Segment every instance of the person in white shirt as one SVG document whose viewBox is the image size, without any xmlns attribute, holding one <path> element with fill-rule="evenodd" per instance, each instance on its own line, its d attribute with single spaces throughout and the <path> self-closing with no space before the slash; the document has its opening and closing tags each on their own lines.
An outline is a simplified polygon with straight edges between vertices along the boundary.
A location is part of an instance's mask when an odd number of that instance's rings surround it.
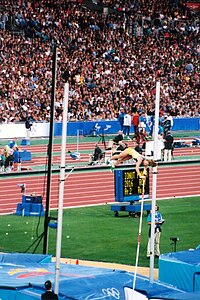
<svg viewBox="0 0 200 300">
<path fill-rule="evenodd" d="M 171 125 L 170 131 L 172 129 L 173 125 L 173 118 L 170 113 L 169 111 L 167 114 L 167 118 L 169 121 L 170 119 Z"/>
<path fill-rule="evenodd" d="M 128 139 L 130 140 L 131 139 L 129 135 L 130 135 L 130 130 L 132 122 L 132 117 L 130 112 L 128 110 L 127 112 L 124 116 L 123 131 L 124 134 L 127 138 Z"/>
</svg>

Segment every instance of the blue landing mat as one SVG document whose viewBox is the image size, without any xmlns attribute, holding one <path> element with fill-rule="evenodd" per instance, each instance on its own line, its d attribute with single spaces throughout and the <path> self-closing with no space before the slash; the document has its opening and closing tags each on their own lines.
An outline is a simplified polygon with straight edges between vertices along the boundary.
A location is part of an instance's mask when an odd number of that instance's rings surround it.
<svg viewBox="0 0 200 300">
<path fill-rule="evenodd" d="M 1 300 L 29 300 L 40 299 L 41 295 L 44 291 L 44 282 L 49 279 L 54 283 L 55 277 L 55 263 L 51 262 L 51 256 L 26 254 L 19 254 L 0 254 L 0 296 Z M 92 300 L 103 299 L 108 300 L 120 299 L 125 300 L 124 291 L 124 286 L 132 287 L 134 274 L 126 271 L 101 268 L 89 267 L 79 265 L 61 264 L 59 286 L 59 300 L 63 299 Z M 136 290 L 141 291 L 143 295 L 147 295 L 147 299 L 168 299 L 181 300 L 185 299 L 200 300 L 200 293 L 195 295 L 195 293 L 189 294 L 158 281 L 153 284 L 150 284 L 148 278 L 138 275 L 136 282 Z"/>
<path fill-rule="evenodd" d="M 162 254 L 159 259 L 159 280 L 168 284 L 171 284 L 187 292 L 200 292 L 200 250 L 188 250 L 186 251 L 176 252 L 172 253 Z"/>
</svg>

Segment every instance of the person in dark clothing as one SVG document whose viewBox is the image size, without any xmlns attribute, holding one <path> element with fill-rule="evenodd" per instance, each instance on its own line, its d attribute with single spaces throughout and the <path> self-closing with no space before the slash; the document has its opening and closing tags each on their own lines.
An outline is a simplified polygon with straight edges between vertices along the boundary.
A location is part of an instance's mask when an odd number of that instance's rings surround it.
<svg viewBox="0 0 200 300">
<path fill-rule="evenodd" d="M 5 159 L 6 159 L 4 152 L 4 149 L 0 149 L 0 172 L 3 172 L 4 170 Z"/>
<path fill-rule="evenodd" d="M 142 155 L 143 151 L 142 146 L 141 148 L 140 143 L 136 142 L 136 145 L 134 149 L 139 153 Z"/>
<path fill-rule="evenodd" d="M 29 117 L 28 116 L 25 122 L 25 128 L 30 130 L 32 125 L 32 124 Z"/>
<path fill-rule="evenodd" d="M 163 128 L 164 140 L 166 137 L 168 132 L 170 131 L 171 127 L 171 122 L 166 115 L 164 118 L 163 124 Z"/>
<path fill-rule="evenodd" d="M 123 140 L 123 132 L 121 131 L 119 131 L 117 136 L 114 137 L 113 141 L 116 145 L 117 144 L 121 141 Z"/>
<path fill-rule="evenodd" d="M 98 144 L 96 144 L 94 152 L 94 161 L 95 161 L 99 160 L 103 158 L 103 154 L 101 149 Z"/>
<path fill-rule="evenodd" d="M 173 144 L 174 140 L 173 136 L 172 136 L 170 131 L 168 131 L 165 138 L 164 145 L 164 161 L 171 161 L 172 157 L 173 149 Z"/>
<path fill-rule="evenodd" d="M 118 120 L 120 124 L 120 128 L 122 132 L 124 128 L 124 127 L 123 123 L 124 125 L 124 117 L 126 113 L 125 114 L 125 110 L 122 106 L 122 108 L 120 108 L 119 117 L 118 115 Z"/>
<path fill-rule="evenodd" d="M 128 144 L 127 143 L 123 143 L 123 141 L 119 141 L 119 143 L 117 144 L 115 149 L 113 150 L 112 155 L 115 155 L 120 153 L 125 150 L 128 146 Z"/>
<path fill-rule="evenodd" d="M 21 164 L 21 159 L 18 147 L 16 146 L 14 146 L 13 149 L 13 156 L 14 160 L 13 161 L 14 171 L 17 171 L 18 169 L 18 165 Z"/>
<path fill-rule="evenodd" d="M 111 150 L 114 144 L 115 145 L 119 145 L 119 142 L 123 140 L 123 133 L 120 129 L 120 131 L 118 131 L 118 133 L 114 138 L 110 140 L 108 146 L 106 150 Z"/>
<path fill-rule="evenodd" d="M 95 147 L 93 155 L 90 156 L 89 166 L 90 165 L 96 164 L 94 163 L 96 162 L 100 162 L 104 156 L 104 154 L 98 144 L 96 144 Z"/>
<path fill-rule="evenodd" d="M 46 292 L 41 295 L 41 300 L 58 300 L 58 296 L 52 291 L 52 284 L 50 280 L 47 280 L 44 285 L 46 289 Z"/>
<path fill-rule="evenodd" d="M 27 139 L 30 139 L 30 135 L 32 124 L 32 123 L 29 117 L 27 117 L 25 122 L 26 134 Z"/>
<path fill-rule="evenodd" d="M 7 149 L 5 150 L 4 151 L 5 155 L 5 159 L 4 166 L 6 171 L 11 171 L 13 166 L 14 158 L 13 154 L 13 150 L 8 147 L 9 148 L 5 147 Z"/>
<path fill-rule="evenodd" d="M 138 132 L 137 136 L 136 134 L 135 136 L 136 142 L 140 145 L 141 145 L 143 151 L 145 151 L 147 138 L 147 135 L 143 128 L 141 128 Z"/>
</svg>

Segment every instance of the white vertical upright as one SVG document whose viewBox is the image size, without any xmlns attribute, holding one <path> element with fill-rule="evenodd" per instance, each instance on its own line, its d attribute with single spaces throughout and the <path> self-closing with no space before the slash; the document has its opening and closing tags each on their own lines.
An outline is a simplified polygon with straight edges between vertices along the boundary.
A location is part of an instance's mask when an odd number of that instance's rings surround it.
<svg viewBox="0 0 200 300">
<path fill-rule="evenodd" d="M 69 84 L 67 83 L 66 82 L 64 89 L 63 113 L 62 132 L 61 154 L 61 156 L 60 175 L 59 188 L 59 194 L 58 215 L 57 235 L 56 250 L 56 260 L 55 281 L 55 293 L 58 294 L 59 290 L 59 282 L 60 264 L 61 250 L 62 230 L 63 207 L 64 188 L 65 176 L 65 153 L 66 145 L 67 125 L 68 105 Z"/>
<path fill-rule="evenodd" d="M 156 197 L 157 177 L 157 165 L 153 167 L 152 184 L 152 202 L 151 221 L 151 231 L 150 250 L 150 282 L 153 283 L 154 277 L 154 248 L 155 222 L 155 215 Z M 158 140 L 159 120 L 159 113 L 160 93 L 160 81 L 159 81 L 157 82 L 156 83 L 156 92 L 155 111 L 155 123 L 154 138 L 153 153 L 154 153 L 153 157 L 156 162 L 158 158 Z"/>
</svg>

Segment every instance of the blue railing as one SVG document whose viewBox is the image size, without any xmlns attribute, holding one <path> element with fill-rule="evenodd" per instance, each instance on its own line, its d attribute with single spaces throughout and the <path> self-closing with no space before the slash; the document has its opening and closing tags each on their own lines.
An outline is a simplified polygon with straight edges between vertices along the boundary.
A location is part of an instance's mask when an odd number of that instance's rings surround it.
<svg viewBox="0 0 200 300">
<path fill-rule="evenodd" d="M 103 133 L 106 134 L 113 134 L 117 133 L 118 130 L 120 130 L 120 125 L 118 121 L 113 121 L 107 120 L 109 121 L 98 121 L 76 122 L 69 122 L 67 126 L 67 135 L 70 136 L 75 136 L 77 135 L 77 131 L 79 131 L 81 135 L 87 136 L 98 135 Z M 174 122 L 173 126 L 172 131 L 199 131 L 200 129 L 200 118 L 174 118 Z M 61 136 L 62 134 L 62 123 L 55 123 L 54 130 L 54 135 L 57 136 Z M 131 133 L 133 133 L 133 125 L 131 128 Z M 147 131 L 148 133 L 149 129 L 147 126 Z"/>
</svg>

